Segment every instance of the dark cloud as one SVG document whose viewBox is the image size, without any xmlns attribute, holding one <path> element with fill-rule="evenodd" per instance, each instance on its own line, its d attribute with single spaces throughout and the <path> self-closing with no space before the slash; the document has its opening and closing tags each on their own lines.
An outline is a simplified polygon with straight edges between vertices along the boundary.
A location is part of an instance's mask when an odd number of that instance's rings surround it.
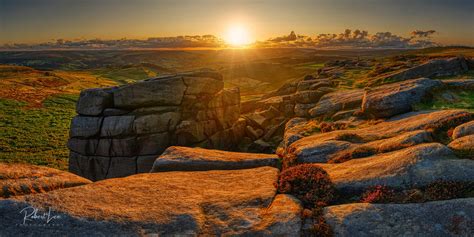
<svg viewBox="0 0 474 237">
<path fill-rule="evenodd" d="M 347 29 L 343 32 L 338 34 L 320 34 L 312 37 L 300 35 L 296 35 L 293 31 L 289 35 L 279 37 L 255 43 L 259 47 L 302 47 L 325 48 L 419 48 L 436 46 L 437 44 L 428 39 L 419 39 L 421 38 L 425 38 L 437 32 L 433 30 L 427 31 L 416 31 L 408 38 L 396 35 L 390 32 L 378 32 L 370 35 L 368 31 L 356 29 L 356 30 Z"/>
<path fill-rule="evenodd" d="M 193 48 L 202 47 L 211 48 L 224 47 L 225 45 L 224 40 L 212 35 L 197 35 L 193 36 L 162 37 L 150 38 L 144 40 L 130 39 L 108 40 L 97 39 L 81 40 L 72 40 L 58 39 L 51 42 L 36 44 L 7 44 L 2 47 L 0 45 L 0 49 L 36 49 L 34 50 L 43 49 L 126 49 L 139 48 L 143 49 L 162 48 Z"/>
<path fill-rule="evenodd" d="M 424 38 L 428 37 L 432 35 L 437 32 L 434 30 L 429 30 L 425 31 L 419 30 L 414 30 L 416 31 L 412 31 L 411 34 L 413 37 L 417 37 Z"/>
</svg>

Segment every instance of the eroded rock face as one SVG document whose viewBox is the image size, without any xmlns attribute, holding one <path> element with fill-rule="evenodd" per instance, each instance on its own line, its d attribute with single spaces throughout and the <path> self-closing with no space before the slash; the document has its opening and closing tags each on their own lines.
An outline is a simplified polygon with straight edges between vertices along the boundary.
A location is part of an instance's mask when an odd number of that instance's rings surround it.
<svg viewBox="0 0 474 237">
<path fill-rule="evenodd" d="M 474 134 L 474 121 L 470 121 L 470 122 L 457 126 L 453 131 L 452 137 L 453 139 L 457 139 L 461 137 Z"/>
<path fill-rule="evenodd" d="M 231 152 L 216 150 L 197 148 L 181 147 L 173 146 L 168 148 L 165 152 L 156 159 L 151 172 L 170 171 L 185 171 L 220 170 L 229 170 L 253 168 L 267 166 L 278 167 L 278 156 L 270 154 L 261 154 L 249 153 Z"/>
<path fill-rule="evenodd" d="M 474 198 L 467 198 L 463 199 L 457 199 L 424 203 L 402 204 L 376 204 L 360 203 L 341 205 L 326 207 L 324 210 L 324 217 L 336 236 L 471 236 L 474 231 Z"/>
<path fill-rule="evenodd" d="M 448 146 L 450 148 L 457 153 L 460 157 L 473 159 L 474 157 L 474 135 L 467 135 L 469 136 L 464 136 L 456 139 L 449 143 Z"/>
<path fill-rule="evenodd" d="M 79 115 L 72 120 L 68 146 L 71 151 L 70 160 L 70 171 L 93 180 L 116 177 L 121 177 L 139 172 L 149 172 L 153 162 L 152 156 L 158 157 L 167 147 L 174 145 L 196 146 L 208 148 L 235 149 L 245 132 L 245 124 L 238 122 L 240 115 L 240 93 L 238 89 L 225 89 L 221 75 L 212 71 L 198 71 L 146 80 L 114 88 L 96 89 L 87 90 L 82 93 L 77 106 Z"/>
<path fill-rule="evenodd" d="M 466 111 L 458 110 L 447 110 L 443 111 L 434 111 L 412 113 L 406 114 L 378 124 L 358 129 L 346 130 L 340 130 L 307 136 L 301 136 L 306 131 L 311 130 L 311 123 L 303 123 L 299 126 L 289 127 L 285 133 L 284 142 L 286 150 L 286 157 L 290 158 L 295 158 L 298 163 L 325 163 L 340 156 L 347 154 L 354 156 L 352 158 L 360 158 L 401 149 L 419 144 L 433 141 L 431 130 L 433 128 L 450 126 L 455 127 L 464 121 L 468 121 L 472 119 L 472 115 Z"/>
<path fill-rule="evenodd" d="M 319 101 L 314 108 L 310 109 L 309 113 L 311 117 L 330 117 L 336 113 L 342 110 L 348 110 L 362 107 L 361 106 L 362 100 L 364 94 L 364 90 L 346 90 L 348 91 L 341 90 L 343 91 L 338 91 L 326 94 Z"/>
<path fill-rule="evenodd" d="M 79 187 L 65 189 L 51 193 L 20 197 L 13 200 L 0 201 L 0 233 L 29 234 L 41 234 L 82 235 L 86 233 L 97 235 L 130 235 L 134 236 L 146 234 L 163 236 L 176 235 L 209 235 L 213 236 L 232 235 L 299 236 L 301 225 L 300 214 L 302 209 L 299 201 L 289 195 L 277 195 L 274 183 L 277 179 L 279 169 L 268 167 L 228 171 L 177 172 L 140 174 L 118 179 L 110 179 Z M 52 208 L 53 214 L 62 217 L 49 222 L 57 225 L 53 229 L 35 225 L 20 227 L 16 225 L 22 221 L 23 216 L 17 212 L 28 205 L 39 208 L 40 212 Z"/>
<path fill-rule="evenodd" d="M 461 74 L 469 70 L 466 59 L 462 57 L 456 57 L 458 58 L 442 59 L 438 59 L 432 60 L 423 64 L 401 71 L 390 74 L 377 79 L 380 82 L 387 82 L 400 81 L 418 78 L 423 77 L 448 76 L 456 75 Z"/>
<path fill-rule="evenodd" d="M 67 188 L 91 183 L 91 181 L 70 173 L 46 167 L 22 164 L 12 164 L 0 163 L 0 198 L 7 198 L 11 196 L 24 195 L 38 193 L 42 193 L 58 189 Z"/>
<path fill-rule="evenodd" d="M 397 151 L 364 158 L 350 160 L 339 164 L 322 164 L 320 165 L 329 175 L 335 185 L 341 192 L 348 193 L 359 192 L 371 187 L 379 185 L 402 189 L 422 187 L 439 180 L 466 182 L 472 181 L 472 175 L 474 172 L 474 161 L 470 160 L 457 158 L 453 152 L 447 147 L 438 143 L 428 143 L 407 148 Z"/>
<path fill-rule="evenodd" d="M 399 114 L 400 114 L 412 111 L 412 106 L 428 96 L 431 91 L 442 86 L 441 82 L 437 80 L 433 80 L 426 78 L 418 79 L 389 84 L 366 91 L 362 103 L 362 112 L 363 112 L 372 117 L 379 118 L 387 118 Z"/>
</svg>

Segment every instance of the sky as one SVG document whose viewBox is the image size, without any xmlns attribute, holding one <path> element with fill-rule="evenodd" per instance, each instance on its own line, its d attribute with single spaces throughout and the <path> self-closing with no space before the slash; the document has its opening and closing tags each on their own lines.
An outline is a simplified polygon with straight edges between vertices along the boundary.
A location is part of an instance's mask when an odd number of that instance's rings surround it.
<svg viewBox="0 0 474 237">
<path fill-rule="evenodd" d="M 281 35 L 286 35 L 293 30 L 298 34 L 313 35 L 324 33 L 339 33 L 347 29 L 355 29 L 366 30 L 372 33 L 389 31 L 398 35 L 405 36 L 414 30 L 436 30 L 432 37 L 439 43 L 451 45 L 467 45 L 474 46 L 474 0 L 0 0 L 0 43 L 34 43 L 64 39 L 92 39 L 96 38 L 107 39 L 133 38 L 142 39 L 153 37 L 212 34 L 221 37 L 225 37 L 230 28 L 237 26 L 245 28 L 251 40 L 263 40 Z"/>
</svg>

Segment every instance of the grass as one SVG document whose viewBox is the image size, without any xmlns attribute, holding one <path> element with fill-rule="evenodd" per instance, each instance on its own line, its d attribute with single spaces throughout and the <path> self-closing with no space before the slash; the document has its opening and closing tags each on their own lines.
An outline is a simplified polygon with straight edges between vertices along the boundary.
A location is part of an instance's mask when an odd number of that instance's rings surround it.
<svg viewBox="0 0 474 237">
<path fill-rule="evenodd" d="M 43 165 L 64 170 L 67 170 L 67 164 L 69 151 L 66 146 L 70 122 L 75 113 L 75 104 L 78 96 L 64 94 L 53 96 L 43 101 L 43 107 L 39 108 L 25 108 L 28 103 L 7 99 L 0 99 L 0 129 L 3 133 L 0 137 L 0 162 L 15 163 L 26 163 L 38 165 Z"/>
<path fill-rule="evenodd" d="M 128 67 L 107 68 L 92 70 L 91 71 L 93 74 L 116 82 L 122 84 L 132 83 L 136 81 L 142 80 L 157 76 L 157 73 L 153 70 L 149 68 L 142 66 L 134 66 Z"/>
<path fill-rule="evenodd" d="M 440 95 L 434 96 L 434 98 L 430 100 L 416 105 L 414 110 L 423 110 L 434 109 L 438 110 L 447 109 L 465 109 L 470 111 L 474 111 L 474 91 L 456 91 L 452 92 L 457 99 L 454 101 L 448 101 Z"/>
</svg>

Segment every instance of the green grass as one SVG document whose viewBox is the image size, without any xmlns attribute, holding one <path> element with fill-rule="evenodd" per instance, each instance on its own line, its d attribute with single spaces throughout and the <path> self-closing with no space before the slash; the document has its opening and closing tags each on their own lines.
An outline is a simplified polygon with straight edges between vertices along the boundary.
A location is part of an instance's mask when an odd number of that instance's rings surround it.
<svg viewBox="0 0 474 237">
<path fill-rule="evenodd" d="M 441 95 L 435 96 L 432 100 L 421 103 L 415 106 L 415 110 L 420 110 L 435 109 L 439 110 L 446 109 L 464 109 L 474 111 L 474 91 L 457 91 L 452 93 L 456 96 L 456 101 L 448 101 L 444 99 Z"/>
<path fill-rule="evenodd" d="M 139 80 L 142 80 L 157 76 L 156 72 L 146 67 L 138 66 L 132 66 L 134 67 L 118 68 L 110 69 L 108 68 L 93 70 L 92 71 L 93 74 L 112 80 L 120 84 L 132 83 Z"/>
<path fill-rule="evenodd" d="M 66 145 L 69 132 L 70 121 L 75 114 L 75 105 L 78 95 L 58 95 L 43 101 L 43 108 L 24 108 L 25 103 L 12 100 L 0 99 L 0 162 L 19 163 L 26 163 L 38 165 L 43 165 L 64 170 L 67 170 L 68 152 Z"/>
</svg>

